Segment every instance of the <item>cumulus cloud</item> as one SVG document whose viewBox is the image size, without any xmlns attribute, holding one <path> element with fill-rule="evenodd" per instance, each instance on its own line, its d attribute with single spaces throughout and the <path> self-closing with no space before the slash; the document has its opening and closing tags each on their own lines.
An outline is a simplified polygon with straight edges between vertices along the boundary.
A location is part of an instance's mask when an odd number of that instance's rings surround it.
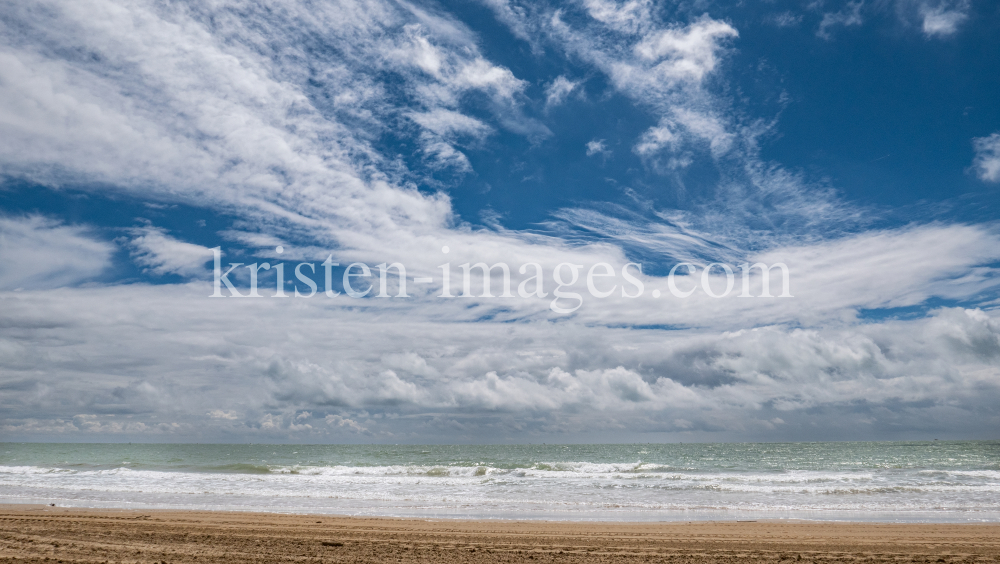
<svg viewBox="0 0 1000 564">
<path fill-rule="evenodd" d="M 972 170 L 977 176 L 981 180 L 988 182 L 995 182 L 1000 181 L 1000 133 L 994 133 L 986 137 L 974 138 L 972 142 L 975 153 L 972 165 Z"/>
<path fill-rule="evenodd" d="M 73 285 L 99 276 L 111 264 L 111 257 L 115 249 L 114 244 L 96 239 L 85 227 L 63 225 L 57 221 L 39 216 L 21 217 L 0 217 L 0 290 L 56 288 Z"/>
</svg>

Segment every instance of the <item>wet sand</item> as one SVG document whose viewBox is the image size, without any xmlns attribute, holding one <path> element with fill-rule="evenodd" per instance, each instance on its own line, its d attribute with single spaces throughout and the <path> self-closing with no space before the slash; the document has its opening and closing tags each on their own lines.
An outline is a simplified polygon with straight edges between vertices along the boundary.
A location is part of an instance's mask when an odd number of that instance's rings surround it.
<svg viewBox="0 0 1000 564">
<path fill-rule="evenodd" d="M 581 522 L 430 520 L 265 514 L 261 513 L 82 509 L 21 505 L 0 505 L 0 563 L 101 563 L 105 562 L 180 563 L 415 563 L 572 562 L 605 563 L 647 562 L 751 564 L 761 562 L 796 564 L 843 562 L 862 563 L 971 563 L 1000 562 L 1000 524 L 893 524 L 771 521 L 745 522 L 585 523 Z"/>
</svg>

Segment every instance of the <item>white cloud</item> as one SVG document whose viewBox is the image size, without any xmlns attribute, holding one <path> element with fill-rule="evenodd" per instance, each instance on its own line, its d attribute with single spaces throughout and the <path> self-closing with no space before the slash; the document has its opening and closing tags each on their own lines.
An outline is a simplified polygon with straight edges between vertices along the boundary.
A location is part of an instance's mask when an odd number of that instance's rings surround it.
<svg viewBox="0 0 1000 564">
<path fill-rule="evenodd" d="M 610 150 L 606 146 L 605 140 L 596 140 L 596 139 L 586 143 L 586 156 L 593 156 L 599 154 L 605 155 L 606 154 L 610 154 Z"/>
<path fill-rule="evenodd" d="M 653 70 L 662 77 L 670 80 L 687 79 L 695 82 L 700 81 L 717 66 L 721 40 L 738 36 L 738 32 L 727 23 L 704 17 L 683 28 L 673 27 L 656 31 L 648 35 L 634 47 L 635 53 L 644 60 L 657 63 Z"/>
<path fill-rule="evenodd" d="M 38 216 L 22 217 L 0 217 L 0 289 L 9 290 L 21 288 L 28 289 L 54 288 L 72 285 L 97 277 L 109 266 L 115 247 L 110 243 L 96 239 L 83 227 L 63 225 L 56 221 Z"/>
<path fill-rule="evenodd" d="M 569 95 L 579 86 L 579 82 L 571 81 L 564 76 L 560 75 L 550 84 L 545 88 L 546 102 L 546 108 L 550 108 L 562 104 Z"/>
<path fill-rule="evenodd" d="M 326 416 L 325 419 L 326 424 L 332 426 L 345 429 L 351 432 L 371 435 L 372 433 L 366 428 L 354 420 L 338 415 L 331 414 Z"/>
<path fill-rule="evenodd" d="M 711 153 L 717 158 L 729 151 L 733 144 L 736 136 L 727 130 L 726 126 L 720 118 L 687 109 L 679 109 L 674 114 L 677 122 L 693 135 L 709 143 Z"/>
<path fill-rule="evenodd" d="M 174 274 L 191 277 L 203 276 L 211 270 L 205 264 L 213 259 L 212 249 L 178 240 L 168 235 L 165 230 L 153 227 L 132 229 L 133 238 L 129 243 L 133 260 L 140 265 L 159 275 Z"/>
<path fill-rule="evenodd" d="M 480 140 L 496 126 L 537 139 L 548 130 L 521 114 L 519 107 L 525 83 L 504 68 L 483 59 L 469 30 L 449 19 L 388 4 L 358 4 L 348 0 L 320 7 L 291 4 L 277 14 L 247 1 L 237 18 L 229 9 L 204 5 L 182 10 L 156 3 L 138 2 L 125 9 L 109 1 L 50 2 L 47 10 L 27 11 L 20 5 L 5 6 L 5 25 L 33 31 L 4 34 L 19 41 L 0 46 L 0 163 L 8 173 L 55 185 L 68 180 L 99 190 L 104 186 L 227 211 L 251 220 L 246 224 L 271 238 L 311 239 L 318 247 L 336 246 L 353 259 L 368 260 L 391 248 L 417 272 L 434 271 L 444 239 L 458 252 L 478 255 L 483 247 L 498 256 L 537 252 L 554 259 L 549 239 L 455 230 L 449 197 L 442 193 L 420 193 L 415 181 L 434 186 L 434 180 L 416 174 L 372 148 L 371 139 L 408 118 L 420 126 L 415 137 L 428 165 L 420 174 L 473 172 L 469 158 L 455 145 Z M 184 263 L 199 251 L 149 232 L 137 244 L 137 260 L 155 271 L 194 272 L 198 268 Z M 314 53 L 308 72 L 284 52 L 295 52 L 304 37 L 322 37 L 328 50 Z M 375 76 L 390 72 L 403 81 L 404 99 L 390 97 Z M 466 93 L 481 93 L 488 101 L 473 118 L 462 105 Z M 57 55 L 92 51 L 100 65 Z M 309 98 L 310 76 L 320 76 L 325 93 Z"/>
<path fill-rule="evenodd" d="M 634 148 L 635 153 L 641 156 L 649 156 L 658 153 L 665 147 L 669 147 L 679 143 L 680 140 L 673 130 L 677 126 L 668 120 L 663 120 L 659 125 L 652 127 L 643 133 L 639 141 Z"/>
<path fill-rule="evenodd" d="M 748 254 L 733 248 L 718 247 L 715 242 L 700 237 L 698 232 L 675 225 L 653 223 L 642 227 L 591 212 L 589 216 L 572 218 L 574 222 L 626 248 L 633 247 L 701 265 L 714 261 L 731 264 L 762 262 L 769 265 L 779 262 L 789 265 L 792 299 L 766 300 L 741 298 L 741 273 L 736 268 L 735 289 L 726 299 L 712 299 L 701 288 L 701 272 L 680 278 L 679 287 L 697 289 L 695 293 L 683 301 L 683 307 L 672 307 L 673 300 L 652 298 L 652 290 L 659 290 L 664 297 L 672 295 L 664 277 L 643 276 L 644 298 L 591 300 L 574 315 L 580 322 L 609 325 L 660 325 L 734 331 L 749 326 L 789 323 L 816 326 L 853 322 L 860 310 L 916 306 L 934 297 L 964 301 L 1000 288 L 1000 271 L 988 265 L 1000 258 L 1000 233 L 974 226 L 926 226 L 886 231 L 873 231 L 822 242 L 788 245 Z M 751 276 L 751 295 L 760 296 L 760 277 Z M 720 270 L 715 269 L 714 286 L 719 291 L 726 286 Z M 781 292 L 774 275 L 771 282 L 772 296 Z"/>
<path fill-rule="evenodd" d="M 652 30 L 629 43 L 631 54 L 625 57 L 614 45 L 603 45 L 573 30 L 561 20 L 553 21 L 555 34 L 566 41 L 568 47 L 576 49 L 608 74 L 617 89 L 643 104 L 657 107 L 675 105 L 690 108 L 693 96 L 697 100 L 697 93 L 689 89 L 697 89 L 718 64 L 718 53 L 722 50 L 724 40 L 738 36 L 737 31 L 726 23 L 703 16 L 685 27 L 673 26 Z"/>
<path fill-rule="evenodd" d="M 729 24 L 704 16 L 696 19 L 686 26 L 654 24 L 653 20 L 643 19 L 641 35 L 602 37 L 601 30 L 578 29 L 563 20 L 558 12 L 552 15 L 545 29 L 563 43 L 567 50 L 590 61 L 610 76 L 618 89 L 632 97 L 645 97 L 645 103 L 654 105 L 667 100 L 681 88 L 699 86 L 708 74 L 715 70 L 725 40 L 739 36 L 738 32 Z"/>
<path fill-rule="evenodd" d="M 791 269 L 793 299 L 738 298 L 712 299 L 700 291 L 683 301 L 651 297 L 653 288 L 670 295 L 663 277 L 641 276 L 647 290 L 642 298 L 591 299 L 571 318 L 552 317 L 547 300 L 441 300 L 434 291 L 405 300 L 302 299 L 243 301 L 209 299 L 207 282 L 160 286 L 137 285 L 5 293 L 0 336 L 0 371 L 8 408 L 2 425 L 8 436 L 37 437 L 55 433 L 169 433 L 190 438 L 259 437 L 380 437 L 395 440 L 429 440 L 439 435 L 441 420 L 460 415 L 470 436 L 521 432 L 564 437 L 627 423 L 629 436 L 643 432 L 688 433 L 712 440 L 789 436 L 805 420 L 843 430 L 842 406 L 865 410 L 886 437 L 900 420 L 971 429 L 996 416 L 1000 354 L 1000 325 L 995 312 L 952 307 L 925 319 L 857 323 L 858 310 L 919 305 L 934 297 L 964 301 L 997 287 L 1000 277 L 990 265 L 1000 259 L 1000 235 L 981 227 L 932 225 L 870 233 L 747 256 L 749 262 L 786 262 Z M 642 232 L 622 223 L 601 227 L 601 217 L 591 217 L 591 229 L 624 246 L 634 240 L 645 248 L 694 257 L 711 254 L 713 243 L 677 224 L 672 232 L 655 223 Z M 594 249 L 585 254 L 556 253 L 557 260 L 622 262 L 625 257 Z M 79 412 L 116 413 L 125 419 L 72 419 Z M 748 421 L 770 421 L 779 416 L 788 425 L 747 427 Z M 944 419 L 934 414 L 944 403 L 953 411 Z M 751 294 L 760 295 L 760 277 L 751 279 Z M 686 289 L 697 277 L 682 276 L 678 283 Z M 738 261 L 739 251 L 728 248 L 726 260 Z M 666 325 L 673 331 L 641 328 Z"/>
<path fill-rule="evenodd" d="M 570 6 L 554 9 L 531 3 L 519 3 L 517 25 L 547 39 L 547 45 L 562 49 L 568 58 L 586 62 L 607 76 L 615 90 L 652 114 L 655 121 L 633 144 L 633 150 L 650 169 L 675 179 L 679 191 L 685 191 L 680 171 L 704 155 L 712 157 L 721 179 L 696 205 L 699 209 L 688 217 L 703 233 L 715 232 L 716 243 L 720 245 L 742 238 L 767 246 L 800 233 L 804 226 L 836 233 L 856 225 L 861 211 L 839 200 L 829 186 L 805 181 L 804 176 L 760 159 L 759 139 L 775 129 L 777 121 L 749 120 L 742 109 L 735 106 L 723 72 L 728 45 L 740 35 L 731 24 L 707 14 L 696 15 L 687 10 L 688 22 L 663 21 L 650 3 L 597 1 L 583 4 L 584 18 Z M 850 4 L 840 19 L 832 16 L 828 22 L 852 23 L 860 17 L 861 3 Z"/>
<path fill-rule="evenodd" d="M 509 28 L 508 29 L 518 38 L 531 44 L 534 51 L 541 52 L 541 50 L 535 42 L 535 37 L 529 30 L 525 22 L 525 10 L 518 6 L 513 5 L 507 0 L 479 0 L 484 4 L 491 9 L 498 20 Z"/>
<path fill-rule="evenodd" d="M 440 169 L 451 169 L 460 173 L 472 173 L 472 167 L 466 155 L 454 146 L 462 141 L 474 144 L 481 143 L 494 129 L 479 120 L 451 110 L 437 108 L 429 112 L 408 114 L 408 117 L 421 126 L 426 131 L 418 137 L 424 152 L 430 161 L 430 167 Z"/>
<path fill-rule="evenodd" d="M 798 26 L 802 21 L 804 17 L 800 14 L 794 14 L 790 11 L 786 11 L 773 16 L 768 20 L 779 27 L 793 27 Z"/>
<path fill-rule="evenodd" d="M 458 136 L 467 136 L 477 139 L 481 139 L 492 132 L 492 128 L 479 120 L 454 111 L 438 108 L 430 112 L 409 114 L 410 118 L 424 128 L 433 133 L 444 138 L 452 139 Z"/>
<path fill-rule="evenodd" d="M 828 28 L 839 25 L 845 27 L 862 25 L 864 21 L 861 15 L 861 10 L 864 5 L 863 0 L 848 2 L 844 9 L 838 12 L 829 12 L 824 14 L 817 32 L 817 36 L 829 40 L 832 36 Z"/>
<path fill-rule="evenodd" d="M 902 21 L 909 25 L 918 25 L 926 37 L 930 38 L 935 37 L 942 38 L 954 35 L 968 18 L 971 3 L 967 0 L 895 0 L 897 14 Z"/>
<path fill-rule="evenodd" d="M 975 156 L 972 165 L 972 169 L 980 180 L 991 182 L 995 182 L 1000 181 L 1000 133 L 994 133 L 986 137 L 974 138 L 972 142 L 975 152 Z"/>
<path fill-rule="evenodd" d="M 665 151 L 673 154 L 669 168 L 682 168 L 691 162 L 690 155 L 679 154 L 678 149 L 684 145 L 684 132 L 691 138 L 707 142 L 711 154 L 717 159 L 723 156 L 733 147 L 736 137 L 718 117 L 684 108 L 675 108 L 670 119 L 662 119 L 658 125 L 651 127 L 643 133 L 633 150 L 638 155 L 644 157 L 654 157 Z"/>
<path fill-rule="evenodd" d="M 362 5 L 348 0 L 320 7 L 291 4 L 276 14 L 247 1 L 237 13 L 207 4 L 188 9 L 141 1 L 124 8 L 110 1 L 63 2 L 50 0 L 39 10 L 7 6 L 3 25 L 18 28 L 0 48 L 0 162 L 7 173 L 50 184 L 71 180 L 143 192 L 154 191 L 161 200 L 224 208 L 261 219 L 261 229 L 273 222 L 323 241 L 374 248 L 418 224 L 435 231 L 449 225 L 451 212 L 447 197 L 399 187 L 414 174 L 372 148 L 370 140 L 408 114 L 420 115 L 426 126 L 482 135 L 490 128 L 461 108 L 464 93 L 481 92 L 490 103 L 482 108 L 501 127 L 534 137 L 547 135 L 545 128 L 520 114 L 519 103 L 525 83 L 508 71 L 483 59 L 470 33 L 452 20 L 382 4 Z M 289 56 L 305 36 L 323 38 L 328 49 L 311 59 L 311 71 L 322 78 L 325 92 L 315 98 L 308 97 L 309 75 Z M 469 160 L 440 135 L 428 140 L 416 135 L 435 165 L 469 170 Z M 380 73 L 396 73 L 413 98 L 393 99 L 375 77 Z M 54 55 L 79 52 L 95 53 L 90 60 Z"/>
<path fill-rule="evenodd" d="M 205 282 L 186 286 L 130 286 L 3 294 L 5 323 L 0 328 L 0 365 L 7 409 L 2 424 L 8 437 L 38 436 L 70 421 L 61 433 L 162 433 L 177 421 L 176 436 L 207 439 L 234 436 L 307 438 L 342 433 L 425 441 L 440 435 L 439 420 L 460 415 L 471 436 L 523 433 L 557 436 L 609 429 L 611 424 L 626 424 L 621 438 L 659 431 L 693 433 L 714 440 L 789 436 L 806 421 L 851 433 L 839 410 L 847 405 L 882 422 L 868 429 L 869 437 L 891 436 L 899 420 L 972 430 L 998 418 L 997 401 L 1000 396 L 1000 322 L 994 312 L 958 308 L 942 309 L 925 319 L 824 323 L 821 328 L 771 325 L 731 331 L 675 330 L 606 327 L 589 320 L 521 323 L 452 323 L 466 304 L 434 302 L 408 312 L 373 316 L 368 308 L 391 312 L 393 304 L 361 300 L 259 300 L 250 308 L 241 301 L 209 299 Z M 702 300 L 680 304 L 643 304 L 653 317 L 681 309 L 674 318 L 726 323 Z M 824 297 L 838 284 L 848 285 L 833 300 L 850 300 L 852 282 L 834 278 Z M 777 418 L 787 425 L 747 429 L 747 422 Z M 823 304 L 808 297 L 794 306 L 810 312 Z M 861 283 L 874 284 L 883 275 L 858 273 Z M 748 317 L 767 313 L 771 305 L 761 303 Z M 944 419 L 934 413 L 945 407 L 953 411 Z M 400 343 L 419 353 L 400 354 Z M 117 415 L 75 417 L 79 412 Z"/>
<path fill-rule="evenodd" d="M 584 0 L 584 5 L 590 16 L 614 30 L 627 33 L 642 33 L 652 25 L 651 9 L 652 5 L 649 0 L 628 0 L 623 3 L 619 3 L 613 0 Z"/>
<path fill-rule="evenodd" d="M 592 14 L 596 11 L 601 16 L 596 18 L 619 32 L 624 24 L 632 35 L 615 37 L 616 42 L 610 42 L 597 30 L 576 30 L 555 14 L 549 30 L 572 51 L 591 61 L 609 75 L 616 88 L 641 105 L 651 107 L 660 114 L 659 124 L 646 131 L 633 150 L 642 157 L 651 157 L 666 148 L 676 153 L 671 158 L 672 168 L 683 167 L 690 157 L 678 152 L 687 141 L 707 141 L 713 156 L 720 157 L 733 146 L 735 135 L 727 129 L 731 126 L 715 109 L 713 98 L 704 88 L 704 82 L 718 67 L 725 42 L 738 36 L 737 30 L 727 23 L 704 16 L 695 19 L 687 25 L 661 25 L 654 21 L 642 3 L 629 4 L 619 8 L 624 11 L 620 18 L 611 18 L 611 3 L 598 2 L 586 5 Z"/>
<path fill-rule="evenodd" d="M 415 190 L 416 184 L 438 186 L 430 176 L 438 172 L 473 173 L 463 142 L 481 138 L 497 127 L 538 139 L 548 130 L 520 114 L 526 83 L 482 56 L 470 31 L 452 19 L 404 6 L 342 2 L 315 8 L 292 3 L 276 15 L 249 1 L 235 14 L 209 4 L 181 12 L 163 4 L 139 2 L 124 10 L 108 0 L 46 1 L 47 12 L 8 7 L 6 21 L 30 32 L 8 34 L 19 41 L 0 48 L 0 99 L 3 112 L 0 159 L 8 172 L 55 184 L 69 179 L 144 193 L 152 190 L 161 199 L 226 210 L 250 218 L 258 230 L 279 238 L 311 238 L 317 246 L 337 246 L 353 259 L 365 260 L 392 248 L 422 269 L 434 269 L 443 239 L 463 239 L 451 248 L 477 253 L 492 248 L 498 257 L 554 254 L 565 242 L 523 234 L 456 231 L 449 197 Z M 592 3 L 595 25 L 638 31 L 620 50 L 602 29 L 574 30 L 555 16 L 521 22 L 565 43 L 565 48 L 609 74 L 618 90 L 661 114 L 659 128 L 673 122 L 677 144 L 663 145 L 664 135 L 648 135 L 639 152 L 653 151 L 649 141 L 670 150 L 669 166 L 680 167 L 690 159 L 684 143 L 698 144 L 718 159 L 738 152 L 746 137 L 704 89 L 705 78 L 716 71 L 725 42 L 738 34 L 729 24 L 703 16 L 683 26 L 656 23 L 641 3 L 625 4 L 617 17 L 611 4 Z M 381 155 L 372 141 L 404 120 L 416 122 L 414 138 L 427 164 L 419 175 L 407 169 L 395 155 Z M 277 54 L 296 52 L 303 37 L 324 39 L 327 50 L 314 50 L 308 71 L 295 58 Z M 390 96 L 379 77 L 387 73 L 399 78 L 404 96 Z M 470 91 L 489 101 L 472 115 L 461 102 Z M 93 51 L 103 63 L 95 64 L 52 54 Z M 323 92 L 310 97 L 311 75 L 320 77 Z M 806 213 L 817 206 L 786 206 L 787 213 Z M 751 215 L 762 217 L 760 205 Z M 272 49 L 273 37 L 283 41 Z"/>
<path fill-rule="evenodd" d="M 473 171 L 472 166 L 467 156 L 452 145 L 434 138 L 422 138 L 423 150 L 429 159 L 428 165 L 433 168 L 438 169 L 451 169 L 460 173 L 469 173 Z"/>
<path fill-rule="evenodd" d="M 947 38 L 958 32 L 962 24 L 968 19 L 971 3 L 967 0 L 894 0 L 895 11 L 901 22 L 908 27 L 920 29 L 926 38 Z"/>
<path fill-rule="evenodd" d="M 931 7 L 925 5 L 921 7 L 920 12 L 923 19 L 922 26 L 922 30 L 926 36 L 947 36 L 952 35 L 958 31 L 958 26 L 968 18 L 966 12 L 961 10 L 947 9 L 943 6 Z"/>
</svg>

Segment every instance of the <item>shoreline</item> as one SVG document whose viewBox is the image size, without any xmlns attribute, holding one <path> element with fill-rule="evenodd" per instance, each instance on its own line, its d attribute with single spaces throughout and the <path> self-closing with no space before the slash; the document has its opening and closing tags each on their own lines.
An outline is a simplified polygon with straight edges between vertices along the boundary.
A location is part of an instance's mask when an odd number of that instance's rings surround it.
<svg viewBox="0 0 1000 564">
<path fill-rule="evenodd" d="M 667 523 L 716 522 L 781 522 L 869 524 L 995 524 L 1000 525 L 999 513 L 993 513 L 994 518 L 959 518 L 960 512 L 830 510 L 826 509 L 773 511 L 769 510 L 713 509 L 690 509 L 667 511 L 650 511 L 642 509 L 631 511 L 608 511 L 603 513 L 561 512 L 554 510 L 539 511 L 534 514 L 523 511 L 488 512 L 428 510 L 396 512 L 360 511 L 338 511 L 331 507 L 285 507 L 263 508 L 259 505 L 241 505 L 236 508 L 214 504 L 206 506 L 183 506 L 125 501 L 86 505 L 63 504 L 68 500 L 13 497 L 13 501 L 0 501 L 0 507 L 49 507 L 52 501 L 61 509 L 88 511 L 118 511 L 236 513 L 271 515 L 293 515 L 343 518 L 502 522 L 530 522 L 648 524 Z"/>
<path fill-rule="evenodd" d="M 204 563 L 209 562 L 520 562 L 524 561 L 621 562 L 781 562 L 946 562 L 951 563 L 1000 562 L 1000 523 L 889 523 L 786 520 L 665 522 L 602 522 L 513 520 L 425 519 L 187 510 L 86 509 L 37 505 L 0 504 L 0 562 L 122 562 Z"/>
</svg>

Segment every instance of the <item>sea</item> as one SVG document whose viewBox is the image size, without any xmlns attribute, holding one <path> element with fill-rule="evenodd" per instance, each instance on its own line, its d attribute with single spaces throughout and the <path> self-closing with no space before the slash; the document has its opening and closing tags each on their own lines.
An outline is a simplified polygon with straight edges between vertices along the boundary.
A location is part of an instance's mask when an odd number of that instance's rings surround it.
<svg viewBox="0 0 1000 564">
<path fill-rule="evenodd" d="M 92 444 L 0 443 L 0 503 L 44 503 L 62 507 L 217 510 L 425 518 L 528 519 L 591 521 L 667 521 L 787 519 L 904 522 L 1000 522 L 1000 441 L 931 441 L 701 444 L 346 445 L 198 444 Z"/>
</svg>

